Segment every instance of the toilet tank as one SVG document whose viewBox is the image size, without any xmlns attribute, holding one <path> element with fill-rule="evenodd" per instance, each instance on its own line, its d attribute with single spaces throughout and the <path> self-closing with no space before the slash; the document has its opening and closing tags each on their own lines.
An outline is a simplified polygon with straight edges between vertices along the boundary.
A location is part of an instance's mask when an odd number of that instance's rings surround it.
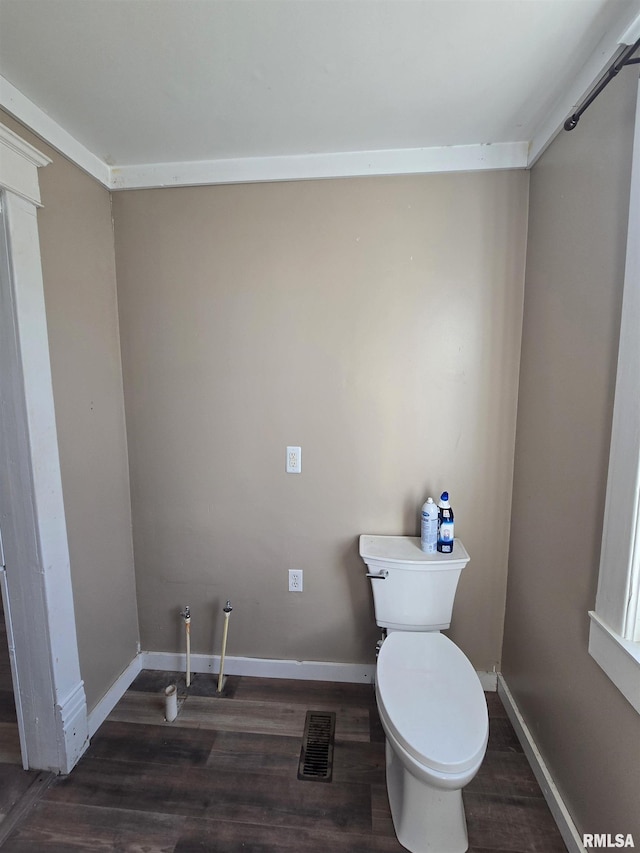
<svg viewBox="0 0 640 853">
<path fill-rule="evenodd" d="M 461 572 L 469 560 L 469 556 L 459 539 L 455 539 L 452 554 L 428 554 L 421 551 L 419 537 L 361 535 L 359 546 L 360 555 L 367 566 L 367 575 L 371 578 L 376 624 L 389 630 L 430 631 L 446 629 L 450 624 L 454 599 Z"/>
</svg>

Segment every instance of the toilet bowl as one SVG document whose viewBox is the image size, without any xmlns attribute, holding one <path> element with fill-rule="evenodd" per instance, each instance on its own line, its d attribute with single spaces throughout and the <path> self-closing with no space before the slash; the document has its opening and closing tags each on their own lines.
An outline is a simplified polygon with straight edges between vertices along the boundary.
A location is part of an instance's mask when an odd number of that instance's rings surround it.
<svg viewBox="0 0 640 853">
<path fill-rule="evenodd" d="M 464 853 L 468 847 L 465 815 L 462 800 L 462 789 L 477 773 L 485 754 L 488 737 L 488 712 L 483 690 L 472 664 L 455 644 L 440 632 L 393 631 L 382 643 L 376 669 L 376 696 L 380 718 L 386 737 L 387 788 L 395 831 L 400 843 L 413 853 Z"/>
<path fill-rule="evenodd" d="M 455 538 L 452 553 L 423 553 L 418 537 L 361 535 L 359 548 L 372 588 L 376 622 L 386 635 L 379 652 L 376 674 L 376 693 L 379 712 L 386 738 L 386 765 L 387 789 L 396 836 L 411 853 L 464 853 L 468 848 L 462 789 L 478 771 L 486 750 L 488 734 L 488 714 L 482 686 L 472 664 L 455 644 L 439 632 L 450 627 L 455 594 L 460 577 L 470 558 L 461 541 Z"/>
</svg>

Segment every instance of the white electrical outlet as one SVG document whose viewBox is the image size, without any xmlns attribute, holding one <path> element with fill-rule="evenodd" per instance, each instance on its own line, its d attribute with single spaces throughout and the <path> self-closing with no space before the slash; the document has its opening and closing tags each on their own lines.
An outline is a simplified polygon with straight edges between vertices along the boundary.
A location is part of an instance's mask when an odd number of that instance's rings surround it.
<svg viewBox="0 0 640 853">
<path fill-rule="evenodd" d="M 288 588 L 290 592 L 303 592 L 303 570 L 289 570 L 288 574 L 289 578 L 289 586 Z"/>
<path fill-rule="evenodd" d="M 301 447 L 297 446 L 287 446 L 286 469 L 287 473 L 301 473 Z"/>
</svg>

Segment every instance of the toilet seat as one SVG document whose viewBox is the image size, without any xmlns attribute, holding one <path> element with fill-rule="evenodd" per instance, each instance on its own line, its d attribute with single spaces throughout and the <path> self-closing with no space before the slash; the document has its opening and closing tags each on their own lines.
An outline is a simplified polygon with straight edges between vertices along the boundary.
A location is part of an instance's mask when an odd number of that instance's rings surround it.
<svg viewBox="0 0 640 853">
<path fill-rule="evenodd" d="M 390 633 L 382 645 L 376 669 L 376 691 L 380 713 L 393 735 L 409 755 L 428 768 L 441 773 L 459 774 L 478 767 L 485 753 L 488 736 L 488 717 L 486 701 L 478 676 L 470 662 L 459 648 L 443 634 L 436 632 L 398 632 Z"/>
</svg>

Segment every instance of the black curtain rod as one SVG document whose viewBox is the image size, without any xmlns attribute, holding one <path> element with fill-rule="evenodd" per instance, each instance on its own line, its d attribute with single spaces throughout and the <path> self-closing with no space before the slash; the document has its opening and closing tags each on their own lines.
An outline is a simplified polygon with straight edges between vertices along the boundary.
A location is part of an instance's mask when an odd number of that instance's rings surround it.
<svg viewBox="0 0 640 853">
<path fill-rule="evenodd" d="M 590 105 L 625 65 L 640 63 L 640 58 L 632 59 L 633 55 L 640 46 L 640 38 L 635 43 L 623 50 L 618 59 L 614 61 L 596 86 L 593 90 L 570 117 L 564 122 L 564 129 L 567 131 L 573 130 L 576 126 L 581 116 Z"/>
</svg>

